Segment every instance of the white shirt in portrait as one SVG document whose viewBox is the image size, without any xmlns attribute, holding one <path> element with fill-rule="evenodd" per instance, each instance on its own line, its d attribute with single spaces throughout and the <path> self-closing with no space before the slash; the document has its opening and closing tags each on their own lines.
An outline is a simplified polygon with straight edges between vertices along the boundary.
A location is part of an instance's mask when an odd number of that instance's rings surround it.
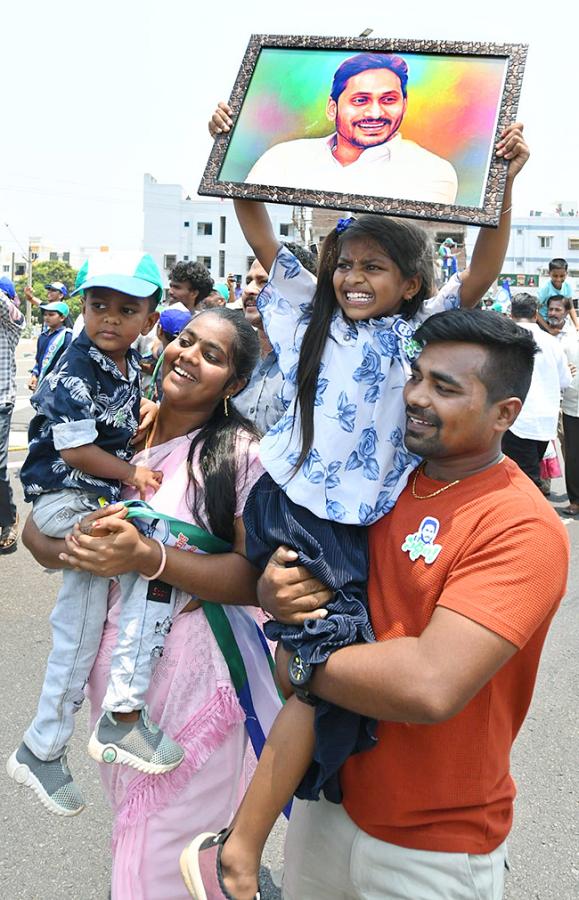
<svg viewBox="0 0 579 900">
<path fill-rule="evenodd" d="M 329 137 L 293 140 L 274 145 L 259 158 L 246 177 L 245 183 L 249 183 L 402 199 L 447 204 L 455 203 L 458 185 L 456 172 L 451 163 L 418 145 L 397 135 L 385 143 L 365 149 L 356 161 L 344 167 L 333 155 L 336 138 L 334 134 Z"/>
</svg>

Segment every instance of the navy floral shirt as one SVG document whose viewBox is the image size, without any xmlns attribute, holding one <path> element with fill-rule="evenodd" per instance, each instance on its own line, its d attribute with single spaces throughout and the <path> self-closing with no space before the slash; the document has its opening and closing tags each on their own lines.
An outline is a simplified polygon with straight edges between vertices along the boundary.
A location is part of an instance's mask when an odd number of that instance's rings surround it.
<svg viewBox="0 0 579 900">
<path fill-rule="evenodd" d="M 66 464 L 59 452 L 92 443 L 123 460 L 130 460 L 133 453 L 130 442 L 139 424 L 140 390 L 138 356 L 132 349 L 127 352 L 127 377 L 123 375 L 115 363 L 92 343 L 84 330 L 62 356 L 56 368 L 45 377 L 30 401 L 37 412 L 29 427 L 29 453 L 20 473 L 26 501 L 32 501 L 43 493 L 68 489 L 82 490 L 116 503 L 120 495 L 120 481 L 112 479 L 96 478 Z"/>
</svg>

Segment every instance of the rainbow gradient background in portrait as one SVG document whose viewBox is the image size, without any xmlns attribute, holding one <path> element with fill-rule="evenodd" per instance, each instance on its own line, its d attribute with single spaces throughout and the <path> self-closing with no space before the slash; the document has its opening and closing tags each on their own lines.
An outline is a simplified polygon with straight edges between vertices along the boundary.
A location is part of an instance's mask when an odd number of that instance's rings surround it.
<svg viewBox="0 0 579 900">
<path fill-rule="evenodd" d="M 401 53 L 409 68 L 408 89 L 408 107 L 401 129 L 402 136 L 450 161 L 456 170 L 458 178 L 457 205 L 481 207 L 491 157 L 507 62 L 506 58 Z M 351 51 L 284 49 L 265 48 L 261 50 L 219 174 L 219 180 L 243 183 L 253 165 L 265 151 L 275 144 L 295 139 L 330 135 L 334 130 L 326 115 L 326 105 L 334 73 L 342 62 L 355 54 Z"/>
</svg>

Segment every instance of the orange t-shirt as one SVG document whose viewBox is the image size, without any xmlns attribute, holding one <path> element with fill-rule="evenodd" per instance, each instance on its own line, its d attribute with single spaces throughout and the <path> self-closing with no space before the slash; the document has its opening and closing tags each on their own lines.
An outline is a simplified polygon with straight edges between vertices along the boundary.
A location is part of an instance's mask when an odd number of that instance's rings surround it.
<svg viewBox="0 0 579 900">
<path fill-rule="evenodd" d="M 429 622 L 437 604 L 461 614 L 495 632 L 520 648 L 458 715 L 445 722 L 431 725 L 379 722 L 377 747 L 349 758 L 341 772 L 344 808 L 361 829 L 379 839 L 413 849 L 480 854 L 490 852 L 504 840 L 511 827 L 515 787 L 509 771 L 510 750 L 530 704 L 543 643 L 551 620 L 565 591 L 569 559 L 569 542 L 564 526 L 538 490 L 509 458 L 430 499 L 415 499 L 408 485 L 391 513 L 370 528 L 369 607 L 377 641 L 420 635 Z M 444 485 L 420 473 L 416 493 L 427 494 Z"/>
</svg>

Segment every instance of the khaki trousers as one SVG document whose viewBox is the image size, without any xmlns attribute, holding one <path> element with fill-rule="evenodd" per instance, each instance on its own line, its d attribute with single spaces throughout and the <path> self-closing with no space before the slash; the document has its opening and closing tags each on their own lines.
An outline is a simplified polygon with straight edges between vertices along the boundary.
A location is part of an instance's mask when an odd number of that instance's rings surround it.
<svg viewBox="0 0 579 900">
<path fill-rule="evenodd" d="M 375 839 L 359 829 L 349 817 L 342 806 L 321 799 L 317 801 L 294 801 L 286 841 L 283 886 L 283 900 L 502 900 L 506 857 L 506 843 L 502 844 L 490 854 L 478 855 L 414 850 L 401 847 Z"/>
</svg>

